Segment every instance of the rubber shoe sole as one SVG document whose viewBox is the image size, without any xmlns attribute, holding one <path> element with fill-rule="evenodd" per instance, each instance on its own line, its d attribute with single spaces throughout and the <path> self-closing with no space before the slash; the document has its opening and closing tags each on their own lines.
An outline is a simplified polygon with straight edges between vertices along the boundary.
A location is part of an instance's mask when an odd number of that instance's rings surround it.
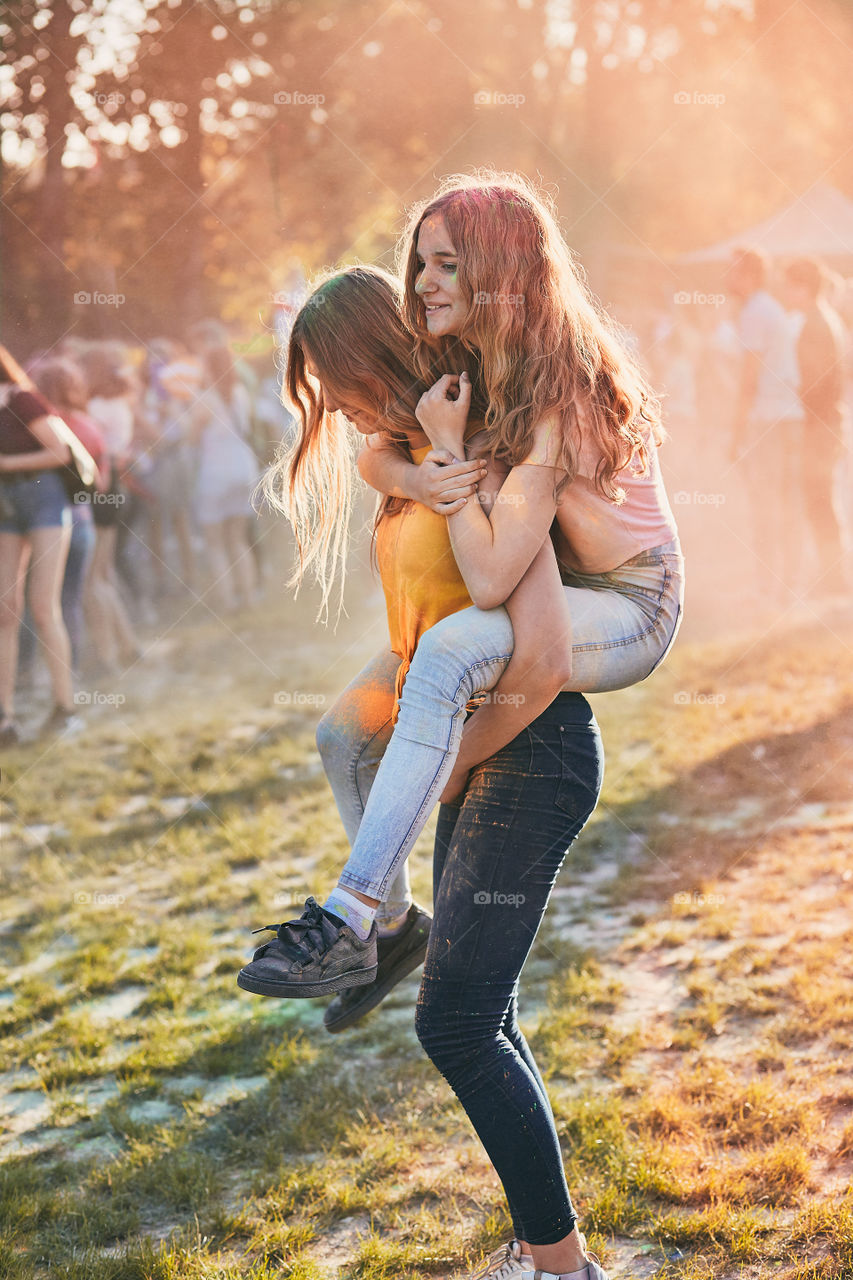
<svg viewBox="0 0 853 1280">
<path fill-rule="evenodd" d="M 409 920 L 400 933 L 387 941 L 397 944 L 385 956 L 380 958 L 375 979 L 370 987 L 351 1000 L 335 1000 L 327 1008 L 324 1015 L 324 1027 L 331 1034 L 337 1034 L 358 1023 L 383 1000 L 400 981 L 423 963 L 426 954 L 432 918 L 414 903 L 409 909 Z M 383 940 L 379 939 L 378 946 L 382 950 Z"/>
<path fill-rule="evenodd" d="M 237 984 L 242 989 L 258 995 L 279 998 L 315 998 L 347 990 L 352 987 L 372 984 L 378 969 L 377 926 L 373 924 L 367 939 L 362 940 L 343 922 L 320 906 L 313 897 L 308 897 L 301 917 L 276 926 L 264 926 L 276 934 L 257 948 L 250 963 L 244 966 L 237 975 Z"/>
<path fill-rule="evenodd" d="M 338 975 L 314 983 L 296 983 L 259 978 L 242 970 L 238 973 L 237 983 L 242 989 L 255 994 L 280 998 L 310 998 L 333 994 L 355 987 L 373 983 L 376 977 L 378 965 Z"/>
</svg>

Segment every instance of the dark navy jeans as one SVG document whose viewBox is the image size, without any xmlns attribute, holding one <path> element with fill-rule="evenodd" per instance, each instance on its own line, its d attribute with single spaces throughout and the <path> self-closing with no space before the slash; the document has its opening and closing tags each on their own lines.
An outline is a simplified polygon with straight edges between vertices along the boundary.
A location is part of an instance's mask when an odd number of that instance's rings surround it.
<svg viewBox="0 0 853 1280">
<path fill-rule="evenodd" d="M 416 1015 L 417 1034 L 425 1051 L 456 1093 L 503 1184 L 516 1236 L 532 1244 L 552 1244 L 570 1233 L 576 1220 L 565 1178 L 558 1137 L 544 1084 L 517 1021 L 518 980 L 547 906 L 554 882 L 569 848 L 595 808 L 603 776 L 603 749 L 592 709 L 581 694 L 567 692 L 505 748 L 472 771 L 461 805 L 442 805 L 439 813 L 434 856 L 435 911 Z"/>
</svg>

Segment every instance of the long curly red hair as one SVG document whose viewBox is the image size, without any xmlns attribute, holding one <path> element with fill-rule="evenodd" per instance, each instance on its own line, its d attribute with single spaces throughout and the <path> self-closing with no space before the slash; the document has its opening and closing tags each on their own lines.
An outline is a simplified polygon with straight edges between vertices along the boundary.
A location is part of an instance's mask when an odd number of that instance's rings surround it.
<svg viewBox="0 0 853 1280">
<path fill-rule="evenodd" d="M 520 174 L 486 170 L 447 178 L 433 198 L 415 208 L 399 247 L 399 267 L 404 289 L 404 317 L 415 337 L 415 363 L 427 383 L 445 368 L 450 347 L 475 365 L 477 388 L 484 399 L 488 451 L 513 466 L 530 454 L 537 424 L 550 417 L 559 424 L 559 461 L 565 486 L 577 473 L 582 421 L 585 436 L 591 435 L 599 456 L 595 480 L 600 491 L 618 504 L 624 497 L 617 474 L 629 464 L 645 469 L 649 444 L 663 441 L 659 404 L 614 325 L 588 289 L 582 270 L 562 237 L 551 202 Z M 460 333 L 450 338 L 434 338 L 428 333 L 423 304 L 415 289 L 421 267 L 417 239 L 425 218 L 440 215 L 458 258 L 458 281 L 470 308 Z"/>
</svg>

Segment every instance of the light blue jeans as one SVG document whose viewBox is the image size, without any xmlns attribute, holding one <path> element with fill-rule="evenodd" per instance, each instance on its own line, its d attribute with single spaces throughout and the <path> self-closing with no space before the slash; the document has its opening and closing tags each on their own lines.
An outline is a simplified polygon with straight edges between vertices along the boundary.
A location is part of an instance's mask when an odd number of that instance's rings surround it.
<svg viewBox="0 0 853 1280">
<path fill-rule="evenodd" d="M 316 742 L 350 846 L 355 844 L 369 794 L 394 728 L 392 721 L 396 676 L 401 660 L 389 648 L 372 660 L 348 686 L 318 724 Z M 411 905 L 412 899 L 407 862 L 403 860 L 388 882 L 376 915 L 377 924 L 395 921 Z"/>
<path fill-rule="evenodd" d="M 342 885 L 379 900 L 401 899 L 407 882 L 397 876 L 443 790 L 458 752 L 469 700 L 495 687 L 514 649 L 512 627 L 505 607 L 484 611 L 471 607 L 444 618 L 422 636 L 406 677 L 396 726 L 391 730 L 394 676 L 400 659 L 387 652 L 370 663 L 319 723 L 317 743 L 351 844 L 351 854 L 339 879 Z M 624 688 L 643 680 L 661 663 L 676 637 L 683 608 L 683 560 L 677 540 L 644 552 L 607 574 L 564 574 L 573 627 L 571 691 L 602 692 Z"/>
</svg>

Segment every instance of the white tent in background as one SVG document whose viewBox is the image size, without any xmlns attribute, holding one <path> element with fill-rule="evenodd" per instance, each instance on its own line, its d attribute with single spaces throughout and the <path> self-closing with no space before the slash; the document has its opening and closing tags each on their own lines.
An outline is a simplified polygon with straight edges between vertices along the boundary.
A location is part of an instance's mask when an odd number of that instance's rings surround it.
<svg viewBox="0 0 853 1280">
<path fill-rule="evenodd" d="M 810 256 L 853 259 L 853 201 L 831 186 L 818 183 L 776 214 L 759 223 L 704 249 L 681 255 L 675 261 L 685 265 L 727 261 L 735 250 L 742 248 L 760 248 L 772 257 Z"/>
</svg>

